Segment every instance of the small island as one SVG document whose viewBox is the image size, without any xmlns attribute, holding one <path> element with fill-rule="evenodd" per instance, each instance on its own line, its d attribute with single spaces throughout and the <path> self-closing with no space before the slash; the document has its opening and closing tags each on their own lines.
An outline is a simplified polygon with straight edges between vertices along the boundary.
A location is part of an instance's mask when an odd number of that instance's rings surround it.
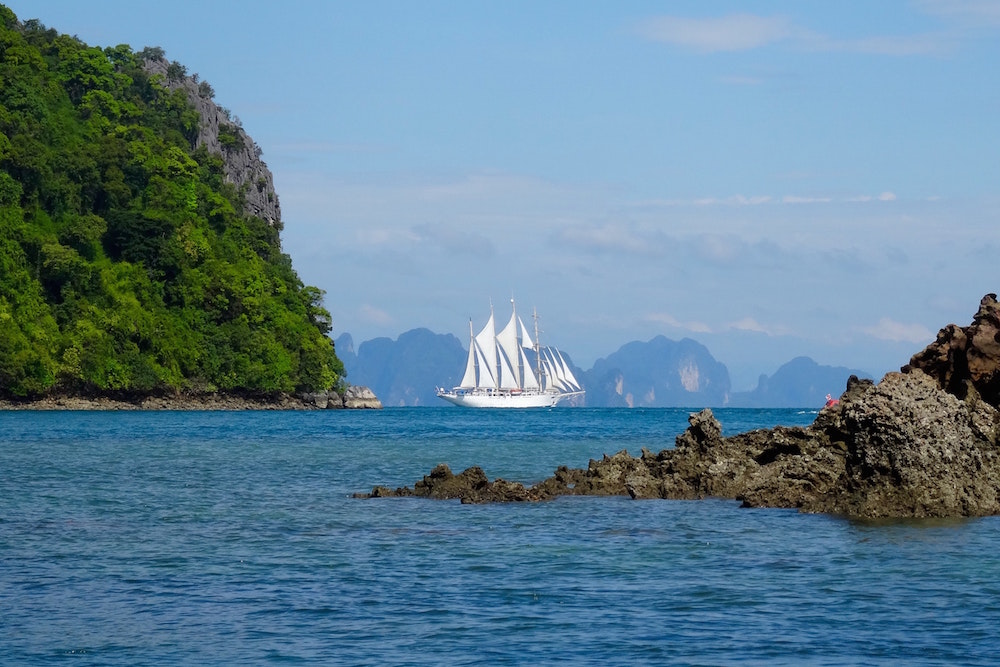
<svg viewBox="0 0 1000 667">
<path fill-rule="evenodd" d="M 323 290 L 303 284 L 280 245 L 282 223 L 278 198 L 260 148 L 246 133 L 235 115 L 215 103 L 213 87 L 153 46 L 135 52 L 128 44 L 99 49 L 32 20 L 21 23 L 10 9 L 0 5 L 0 34 L 7 54 L 0 97 L 0 407 L 125 409 L 381 407 L 370 391 L 349 387 L 330 336 L 331 316 L 323 305 Z"/>
</svg>

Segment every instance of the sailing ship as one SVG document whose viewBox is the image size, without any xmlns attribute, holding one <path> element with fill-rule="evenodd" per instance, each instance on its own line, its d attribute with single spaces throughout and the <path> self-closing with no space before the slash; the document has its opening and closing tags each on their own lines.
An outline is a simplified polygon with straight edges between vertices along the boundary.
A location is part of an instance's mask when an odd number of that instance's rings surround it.
<svg viewBox="0 0 1000 667">
<path fill-rule="evenodd" d="M 458 406 L 480 408 L 520 408 L 553 407 L 566 398 L 585 394 L 559 350 L 539 343 L 537 310 L 533 313 L 534 338 L 517 314 L 513 298 L 511 299 L 512 315 L 506 326 L 497 334 L 492 304 L 489 318 L 484 328 L 476 335 L 470 318 L 470 346 L 465 372 L 460 384 L 449 390 L 438 388 L 437 396 Z"/>
</svg>

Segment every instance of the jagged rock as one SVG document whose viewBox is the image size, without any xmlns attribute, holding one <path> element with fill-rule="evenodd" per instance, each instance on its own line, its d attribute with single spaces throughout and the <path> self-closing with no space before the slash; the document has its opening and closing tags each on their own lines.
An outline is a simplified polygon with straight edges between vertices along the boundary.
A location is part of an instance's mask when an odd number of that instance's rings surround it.
<svg viewBox="0 0 1000 667">
<path fill-rule="evenodd" d="M 902 372 L 920 370 L 935 378 L 942 389 L 961 398 L 965 398 L 970 384 L 985 401 L 994 407 L 1000 407 L 1000 306 L 994 293 L 983 296 L 979 310 L 968 327 L 962 328 L 952 323 L 940 330 L 934 343 L 912 357 L 909 364 L 903 367 Z"/>
<path fill-rule="evenodd" d="M 308 406 L 320 409 L 380 409 L 384 407 L 376 396 L 368 387 L 358 386 L 348 386 L 343 396 L 334 391 L 315 392 L 298 394 L 298 398 Z"/>
<path fill-rule="evenodd" d="M 1000 452 L 997 440 L 1000 416 L 995 408 L 980 400 L 963 400 L 941 390 L 934 378 L 915 370 L 908 373 L 890 373 L 877 385 L 870 388 L 862 398 L 845 406 L 843 416 L 845 430 L 851 435 L 846 461 L 846 480 L 836 497 L 830 498 L 829 510 L 863 517 L 930 516 L 980 516 L 1000 513 L 997 492 L 1000 479 Z"/>
<path fill-rule="evenodd" d="M 310 393 L 304 393 L 299 395 L 298 398 L 308 405 L 316 407 L 318 409 L 327 409 L 330 398 L 328 392 L 314 392 Z"/>
<path fill-rule="evenodd" d="M 464 503 L 503 502 L 534 500 L 539 499 L 525 488 L 523 484 L 500 479 L 490 482 L 481 468 L 476 466 L 455 475 L 446 464 L 439 464 L 411 489 L 401 488 L 394 491 L 384 486 L 376 486 L 369 495 L 356 494 L 356 497 L 404 497 L 413 496 L 437 499 L 458 499 Z"/>
</svg>

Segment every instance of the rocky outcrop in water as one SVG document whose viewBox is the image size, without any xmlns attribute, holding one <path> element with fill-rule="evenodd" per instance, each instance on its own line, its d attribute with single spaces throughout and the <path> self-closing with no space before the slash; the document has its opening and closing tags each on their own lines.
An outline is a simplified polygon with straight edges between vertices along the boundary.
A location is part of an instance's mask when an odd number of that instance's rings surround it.
<svg viewBox="0 0 1000 667">
<path fill-rule="evenodd" d="M 345 408 L 352 409 L 380 409 L 383 407 L 380 401 L 372 391 L 366 387 L 352 385 L 345 390 L 343 398 L 343 404 Z"/>
<path fill-rule="evenodd" d="M 697 499 L 711 496 L 740 500 L 744 506 L 797 508 L 809 512 L 825 512 L 864 518 L 981 516 L 1000 514 L 1000 417 L 995 390 L 1000 362 L 1000 317 L 995 295 L 986 295 L 970 328 L 946 327 L 931 346 L 915 356 L 901 372 L 887 374 L 878 384 L 852 376 L 838 404 L 823 409 L 810 427 L 761 429 L 726 438 L 710 409 L 691 415 L 689 428 L 676 438 L 675 448 L 633 457 L 625 451 L 590 462 L 586 469 L 559 468 L 553 476 L 531 487 L 499 479 L 490 483 L 481 469 L 474 467 L 456 476 L 445 466 L 439 466 L 411 489 L 375 488 L 367 497 L 410 495 L 478 502 L 549 499 L 561 495 L 626 495 L 638 499 Z"/>
</svg>

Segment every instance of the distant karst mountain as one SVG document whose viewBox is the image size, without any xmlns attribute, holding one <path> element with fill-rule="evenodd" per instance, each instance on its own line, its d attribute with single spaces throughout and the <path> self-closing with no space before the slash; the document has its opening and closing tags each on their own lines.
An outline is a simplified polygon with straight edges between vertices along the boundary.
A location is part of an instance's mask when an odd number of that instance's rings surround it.
<svg viewBox="0 0 1000 667">
<path fill-rule="evenodd" d="M 827 393 L 837 398 L 844 390 L 848 379 L 851 375 L 870 380 L 871 376 L 862 371 L 844 367 L 822 366 L 810 358 L 802 356 L 794 359 L 781 366 L 771 377 L 761 375 L 756 388 L 748 392 L 737 392 L 731 395 L 729 406 L 735 407 L 773 408 L 778 407 L 813 407 L 822 406 L 825 402 Z"/>
<path fill-rule="evenodd" d="M 584 374 L 584 383 L 587 390 L 586 405 L 593 407 L 696 407 L 725 405 L 730 391 L 730 380 L 727 367 L 713 358 L 707 348 L 693 340 L 686 338 L 677 342 L 660 335 L 647 342 L 630 342 L 608 357 L 597 361 L 592 369 Z"/>
<path fill-rule="evenodd" d="M 436 396 L 436 387 L 451 387 L 458 383 L 464 370 L 467 353 L 458 339 L 450 334 L 435 334 L 424 327 L 401 334 L 396 341 L 383 337 L 363 342 L 355 353 L 351 334 L 344 334 L 336 339 L 335 345 L 350 382 L 370 387 L 386 407 L 419 406 L 442 406 L 447 405 Z"/>
<path fill-rule="evenodd" d="M 611 407 L 822 407 L 827 393 L 838 397 L 852 374 L 862 378 L 871 377 L 862 371 L 841 367 L 821 366 L 807 356 L 796 358 L 779 368 L 772 376 L 762 375 L 757 388 L 751 391 L 732 393 L 728 370 L 724 364 L 716 360 L 705 346 L 688 338 L 677 341 L 658 336 L 647 342 L 630 342 L 608 357 L 599 359 L 590 371 L 582 371 L 564 352 L 567 362 L 586 390 L 586 396 L 575 402 L 564 402 L 564 406 Z M 336 339 L 336 350 L 345 367 L 348 381 L 372 388 L 386 407 L 421 406 L 443 407 L 448 405 L 436 397 L 436 387 L 452 387 L 460 381 L 468 352 L 454 335 L 434 333 L 422 328 L 403 333 L 394 341 L 385 337 L 363 342 L 356 351 L 351 335 L 345 333 Z"/>
</svg>

